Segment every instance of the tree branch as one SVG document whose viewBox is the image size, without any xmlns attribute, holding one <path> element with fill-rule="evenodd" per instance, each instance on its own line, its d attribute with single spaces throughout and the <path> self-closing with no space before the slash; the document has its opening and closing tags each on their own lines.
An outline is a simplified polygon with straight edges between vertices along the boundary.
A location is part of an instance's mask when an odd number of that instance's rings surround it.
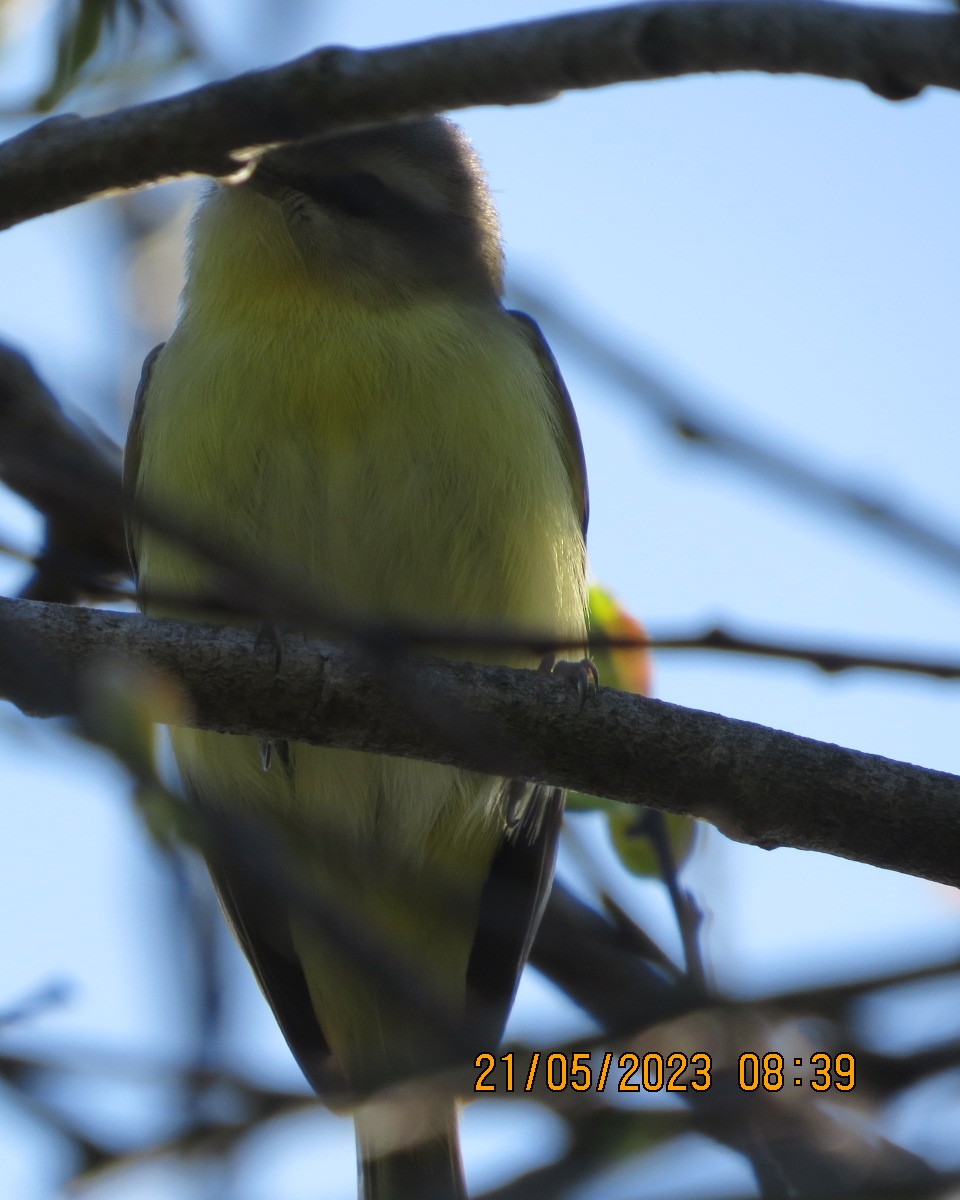
<svg viewBox="0 0 960 1200">
<path fill-rule="evenodd" d="M 829 675 L 855 670 L 868 669 L 945 680 L 960 680 L 960 660 L 915 657 L 847 647 L 795 643 L 740 634 L 718 626 L 700 632 L 678 633 L 672 636 L 658 635 L 630 642 L 625 639 L 610 639 L 614 648 L 647 648 L 659 651 L 691 651 L 700 650 L 808 664 Z"/>
<path fill-rule="evenodd" d="M 54 117 L 0 145 L 0 228 L 98 196 L 190 174 L 228 175 L 238 170 L 237 154 L 248 148 L 389 120 L 486 104 L 536 103 L 565 91 L 698 73 L 754 70 L 777 74 L 803 73 L 860 82 L 887 99 L 906 99 L 930 85 L 960 90 L 960 18 L 951 13 L 927 13 L 798 0 L 759 4 L 749 0 L 669 0 L 544 19 L 372 50 L 323 48 L 275 68 L 247 73 L 162 100 L 86 119 L 74 116 Z"/>
<path fill-rule="evenodd" d="M 0 693 L 36 717 L 76 713 L 83 693 L 81 672 L 106 656 L 161 669 L 182 683 L 193 712 L 171 718 L 215 731 L 291 740 L 414 758 L 544 782 L 629 803 L 640 803 L 707 819 L 734 839 L 769 847 L 784 846 L 821 851 L 947 883 L 960 884 L 960 778 L 723 717 L 604 688 L 580 707 L 575 692 L 558 679 L 536 672 L 395 655 L 387 660 L 298 637 L 287 637 L 279 672 L 273 647 L 247 630 L 5 599 L 0 602 Z"/>
<path fill-rule="evenodd" d="M 26 588 L 28 598 L 65 602 L 97 594 L 105 582 L 127 575 L 128 567 L 122 519 L 121 450 L 104 435 L 98 437 L 71 422 L 25 356 L 0 343 L 0 480 L 34 506 L 46 519 L 46 534 L 35 575 Z"/>
</svg>

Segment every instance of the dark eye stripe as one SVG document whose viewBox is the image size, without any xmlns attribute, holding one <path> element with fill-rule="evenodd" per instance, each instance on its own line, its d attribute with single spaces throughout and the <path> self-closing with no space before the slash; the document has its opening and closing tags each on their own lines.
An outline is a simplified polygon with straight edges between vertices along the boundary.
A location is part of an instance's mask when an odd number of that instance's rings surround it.
<svg viewBox="0 0 960 1200">
<path fill-rule="evenodd" d="M 428 207 L 401 191 L 393 188 L 378 175 L 367 170 L 328 175 L 287 171 L 271 163 L 257 173 L 262 181 L 270 179 L 283 184 L 295 197 L 298 192 L 320 206 L 356 220 L 374 223 L 405 241 L 419 244 L 445 237 L 463 237 L 461 227 L 470 223 L 458 214 Z M 287 207 L 293 207 L 292 199 L 287 199 Z"/>
<path fill-rule="evenodd" d="M 409 203 L 390 190 L 378 176 L 368 172 L 357 172 L 352 174 L 336 176 L 315 182 L 309 189 L 304 188 L 307 194 L 323 205 L 334 208 L 346 215 L 359 219 L 376 221 L 386 224 L 393 224 L 399 209 L 410 208 Z"/>
<path fill-rule="evenodd" d="M 389 234 L 410 258 L 418 261 L 420 274 L 436 283 L 477 284 L 486 291 L 491 285 L 489 267 L 483 253 L 482 232 L 466 213 L 422 204 L 401 190 L 395 190 L 376 173 L 367 171 L 342 172 L 338 174 L 286 169 L 282 160 L 273 161 L 267 160 L 254 177 L 254 187 L 259 179 L 264 191 L 280 199 L 289 219 L 303 222 L 309 215 L 308 200 L 330 213 L 373 226 Z"/>
</svg>

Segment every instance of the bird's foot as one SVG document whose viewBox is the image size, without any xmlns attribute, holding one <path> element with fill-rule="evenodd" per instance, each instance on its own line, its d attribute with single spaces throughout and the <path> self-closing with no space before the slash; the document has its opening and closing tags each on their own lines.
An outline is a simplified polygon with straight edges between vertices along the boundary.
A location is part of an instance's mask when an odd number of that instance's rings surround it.
<svg viewBox="0 0 960 1200">
<path fill-rule="evenodd" d="M 596 691 L 599 684 L 599 673 L 595 663 L 589 656 L 577 661 L 558 659 L 555 653 L 550 652 L 542 659 L 538 668 L 539 672 L 561 676 L 576 686 L 581 708 L 585 704 L 588 694 Z"/>
<path fill-rule="evenodd" d="M 283 664 L 283 651 L 282 632 L 276 624 L 268 621 L 261 621 L 257 626 L 255 636 L 255 647 L 258 651 L 263 644 L 273 650 L 273 668 L 275 677 L 279 675 Z M 274 757 L 280 762 L 287 774 L 291 773 L 291 762 L 289 744 L 286 739 L 261 738 L 258 743 L 262 770 L 266 772 L 270 771 Z"/>
<path fill-rule="evenodd" d="M 274 657 L 273 666 L 274 674 L 279 675 L 283 662 L 283 653 L 282 630 L 275 622 L 263 620 L 256 625 L 254 649 L 258 652 L 263 645 L 272 650 Z"/>
<path fill-rule="evenodd" d="M 271 768 L 274 758 L 278 760 L 287 774 L 291 774 L 292 770 L 289 742 L 285 739 L 261 738 L 258 742 L 262 770 L 267 773 Z"/>
</svg>

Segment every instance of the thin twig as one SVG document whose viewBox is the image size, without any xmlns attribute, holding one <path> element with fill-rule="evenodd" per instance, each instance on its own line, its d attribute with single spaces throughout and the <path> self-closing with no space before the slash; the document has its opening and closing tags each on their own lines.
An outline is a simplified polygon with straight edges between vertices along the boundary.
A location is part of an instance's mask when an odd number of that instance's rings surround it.
<svg viewBox="0 0 960 1200">
<path fill-rule="evenodd" d="M 880 492 L 843 483 L 837 473 L 828 473 L 802 462 L 795 454 L 778 448 L 770 435 L 757 435 L 754 422 L 750 432 L 716 415 L 720 406 L 671 382 L 633 350 L 628 352 L 615 345 L 585 319 L 572 317 L 569 306 L 553 303 L 540 291 L 524 286 L 512 289 L 517 301 L 540 316 L 566 345 L 659 420 L 664 429 L 690 447 L 708 452 L 760 480 L 764 485 L 785 491 L 806 503 L 819 504 L 881 534 L 933 564 L 954 574 L 960 573 L 960 536 L 952 530 L 940 528 L 912 512 L 909 505 L 895 504 Z M 955 23 L 960 30 L 960 18 L 954 16 Z"/>
<path fill-rule="evenodd" d="M 703 913 L 692 895 L 680 882 L 678 865 L 672 847 L 663 812 L 654 808 L 645 808 L 638 816 L 637 832 L 648 838 L 658 860 L 662 880 L 667 890 L 675 915 L 683 949 L 688 979 L 695 990 L 706 994 L 707 986 L 706 974 L 699 939 L 703 921 Z"/>
</svg>

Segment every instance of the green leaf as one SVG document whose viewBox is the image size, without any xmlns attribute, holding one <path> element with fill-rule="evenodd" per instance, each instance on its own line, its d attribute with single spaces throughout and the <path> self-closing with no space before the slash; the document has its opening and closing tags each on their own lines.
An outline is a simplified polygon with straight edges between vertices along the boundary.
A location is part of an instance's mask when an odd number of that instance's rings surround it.
<svg viewBox="0 0 960 1200">
<path fill-rule="evenodd" d="M 601 684 L 637 694 L 649 694 L 651 681 L 650 652 L 644 646 L 610 647 L 595 644 L 599 637 L 644 642 L 647 636 L 643 625 L 627 611 L 613 594 L 595 583 L 589 592 L 589 630 L 591 637 L 591 655 L 598 668 Z M 566 806 L 572 811 L 599 811 L 606 814 L 611 841 L 624 866 L 635 875 L 646 877 L 660 876 L 660 864 L 650 840 L 641 832 L 643 808 L 578 793 L 569 793 Z M 691 818 L 674 814 L 665 814 L 665 821 L 674 856 L 678 864 L 684 862 L 692 847 L 696 832 L 696 822 Z"/>
<path fill-rule="evenodd" d="M 55 57 L 53 75 L 49 83 L 34 101 L 34 110 L 42 112 L 50 111 L 82 83 L 88 80 L 90 65 L 95 58 L 110 55 L 116 58 L 129 53 L 128 39 L 120 36 L 125 31 L 132 31 L 135 40 L 139 36 L 148 17 L 155 16 L 161 25 L 174 33 L 179 45 L 177 56 L 182 56 L 186 50 L 186 33 L 175 6 L 167 0 L 59 0 Z"/>
<path fill-rule="evenodd" d="M 620 860 L 631 873 L 643 877 L 660 877 L 660 864 L 652 844 L 645 834 L 640 832 L 644 808 L 635 806 L 617 803 L 607 818 L 611 840 Z M 696 833 L 696 821 L 692 818 L 667 812 L 664 818 L 675 861 L 680 864 L 684 861 L 692 848 Z"/>
<path fill-rule="evenodd" d="M 643 625 L 625 609 L 614 595 L 599 585 L 595 584 L 590 587 L 588 625 L 591 641 L 591 654 L 598 668 L 601 683 L 638 694 L 649 694 L 651 682 L 651 665 L 649 651 L 642 647 L 610 648 L 594 644 L 598 636 L 613 639 L 631 639 L 642 642 L 647 636 Z"/>
</svg>

